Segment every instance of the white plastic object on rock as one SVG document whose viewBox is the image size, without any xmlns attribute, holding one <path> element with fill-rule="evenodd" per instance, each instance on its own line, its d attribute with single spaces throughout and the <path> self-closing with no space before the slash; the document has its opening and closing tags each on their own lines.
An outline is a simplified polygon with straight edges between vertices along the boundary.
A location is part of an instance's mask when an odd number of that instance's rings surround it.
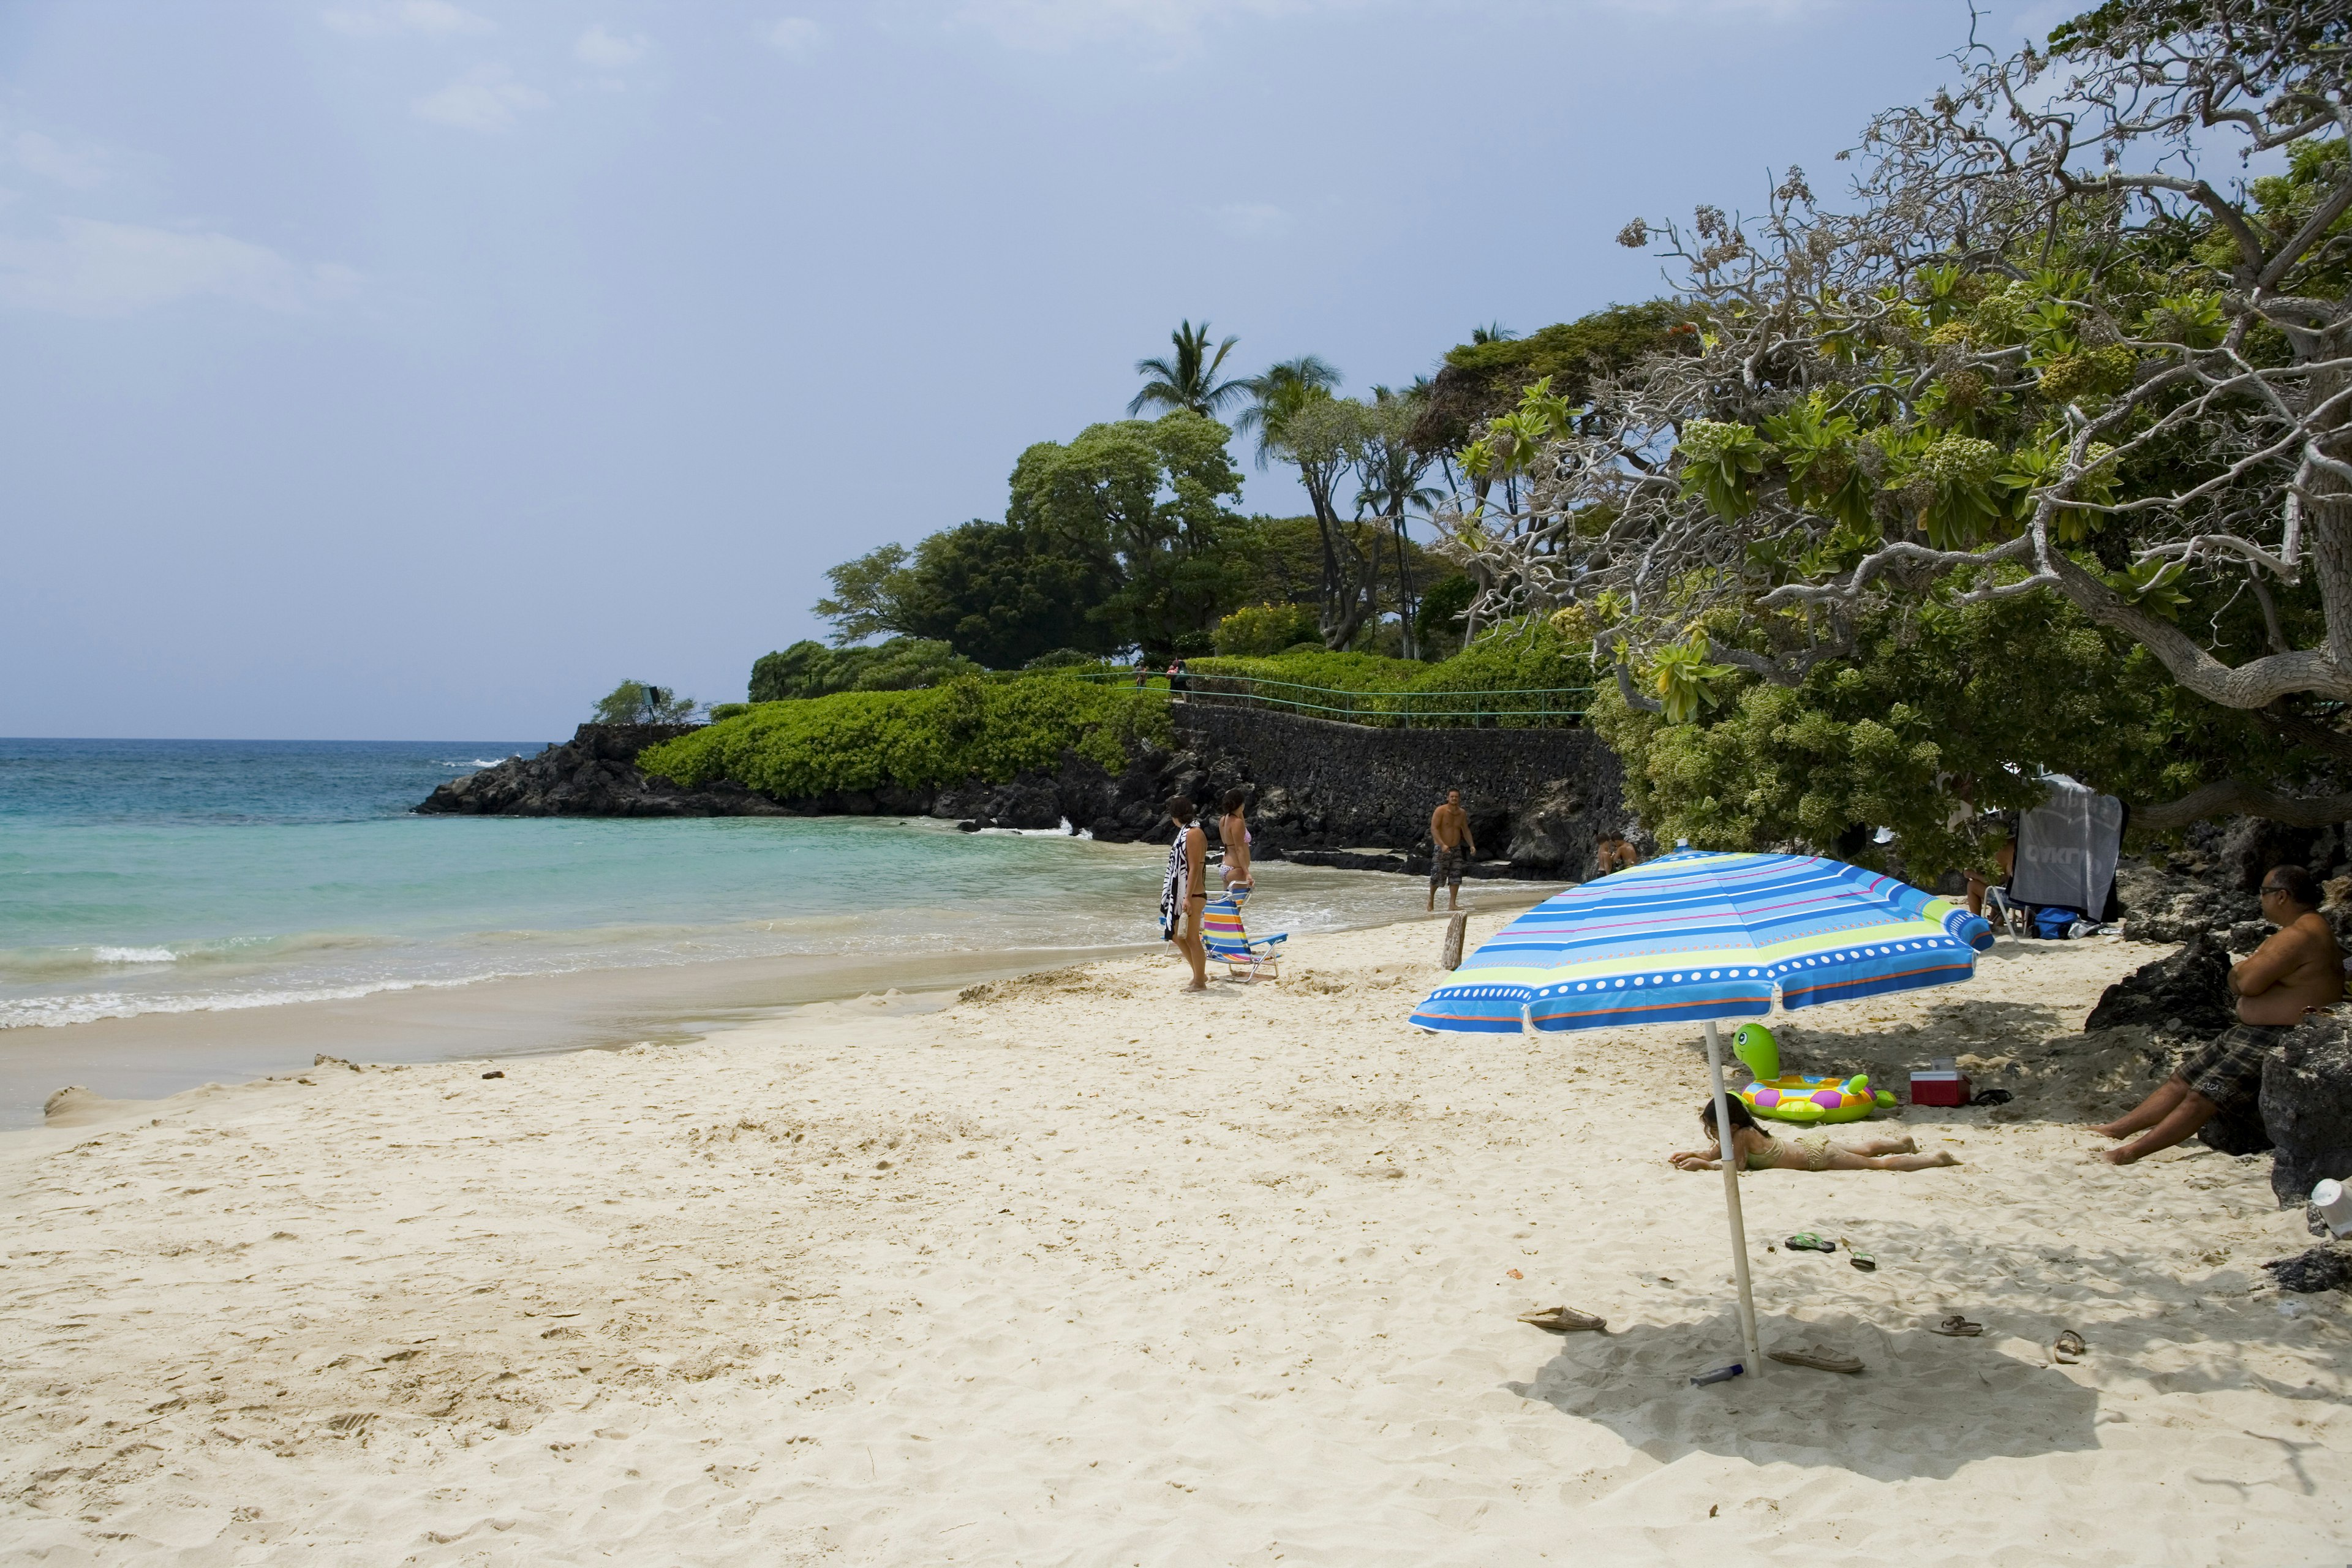
<svg viewBox="0 0 2352 1568">
<path fill-rule="evenodd" d="M 2316 1184 L 2311 1194 L 2311 1202 L 2337 1238 L 2352 1234 L 2352 1190 L 2347 1190 L 2342 1182 L 2327 1178 Z"/>
</svg>

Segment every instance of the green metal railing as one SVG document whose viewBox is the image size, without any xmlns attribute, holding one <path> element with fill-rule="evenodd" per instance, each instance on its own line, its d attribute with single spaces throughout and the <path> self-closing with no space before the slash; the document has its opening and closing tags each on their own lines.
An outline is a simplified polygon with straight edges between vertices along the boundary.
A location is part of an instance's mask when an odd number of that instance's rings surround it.
<svg viewBox="0 0 2352 1568">
<path fill-rule="evenodd" d="M 1491 690 L 1352 690 L 1245 676 L 1193 672 L 1184 677 L 1185 690 L 1171 695 L 1203 704 L 1258 707 L 1372 727 L 1526 727 L 1580 724 L 1589 704 L 1591 687 Z M 1103 684 L 1135 685 L 1133 671 L 1070 669 L 1067 677 Z M 1146 689 L 1169 691 L 1166 676 L 1147 675 Z"/>
</svg>

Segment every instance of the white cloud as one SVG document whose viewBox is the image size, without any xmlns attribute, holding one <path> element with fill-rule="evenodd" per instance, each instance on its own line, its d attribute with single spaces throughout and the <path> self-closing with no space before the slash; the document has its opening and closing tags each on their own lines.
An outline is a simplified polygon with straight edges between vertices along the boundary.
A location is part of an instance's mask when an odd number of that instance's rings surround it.
<svg viewBox="0 0 2352 1568">
<path fill-rule="evenodd" d="M 1851 8 L 1853 0 L 1602 0 L 1612 9 L 1664 20 L 1721 16 L 1760 15 L 1773 20 L 1792 20 Z"/>
<path fill-rule="evenodd" d="M 108 176 L 107 160 L 94 149 L 69 147 L 43 133 L 26 131 L 6 138 L 5 143 L 6 160 L 29 173 L 69 188 L 87 189 L 103 183 Z"/>
<path fill-rule="evenodd" d="M 436 91 L 414 100 L 410 108 L 417 117 L 434 122 L 478 132 L 498 132 L 511 128 L 520 113 L 545 107 L 550 101 L 544 92 L 511 79 L 511 74 L 502 66 L 479 66 Z"/>
<path fill-rule="evenodd" d="M 1348 14 L 1377 10 L 1412 15 L 1496 8 L 1495 0 L 914 0 L 918 15 L 938 16 L 949 27 L 982 32 L 1010 47 L 1050 52 L 1095 44 L 1139 45 L 1173 55 L 1190 54 L 1216 26 L 1310 16 L 1343 17 Z M 1664 20 L 1755 15 L 1783 21 L 1855 9 L 1864 0 L 1519 0 L 1518 9 L 1548 14 L 1552 11 L 1619 12 Z"/>
<path fill-rule="evenodd" d="M 444 0 L 393 0 L 381 5 L 331 8 L 320 14 L 322 22 L 331 29 L 352 37 L 371 37 L 404 34 L 441 37 L 484 34 L 496 30 L 494 22 Z"/>
<path fill-rule="evenodd" d="M 1096 42 L 1138 41 L 1182 48 L 1193 45 L 1205 26 L 1233 19 L 1262 19 L 1318 12 L 1359 9 L 1372 0 L 960 0 L 949 16 L 951 25 L 979 29 L 1013 47 L 1050 51 Z"/>
<path fill-rule="evenodd" d="M 1228 235 L 1244 239 L 1270 237 L 1288 230 L 1294 223 L 1291 215 L 1280 206 L 1265 203 L 1234 203 L 1210 208 L 1210 216 Z"/>
<path fill-rule="evenodd" d="M 608 31 L 601 23 L 590 26 L 574 45 L 574 57 L 583 64 L 597 69 L 617 70 L 633 64 L 644 56 L 649 46 L 644 36 L 619 36 Z"/>
<path fill-rule="evenodd" d="M 183 300 L 211 297 L 278 310 L 308 309 L 352 293 L 359 279 L 349 268 L 330 265 L 302 266 L 268 248 L 213 231 L 179 230 L 70 217 L 58 219 L 52 239 L 0 237 L 0 304 L 89 317 L 117 316 Z"/>
<path fill-rule="evenodd" d="M 805 55 L 819 47 L 825 40 L 826 31 L 821 23 L 804 16 L 787 16 L 780 19 L 759 30 L 761 39 L 783 53 L 794 56 Z"/>
</svg>

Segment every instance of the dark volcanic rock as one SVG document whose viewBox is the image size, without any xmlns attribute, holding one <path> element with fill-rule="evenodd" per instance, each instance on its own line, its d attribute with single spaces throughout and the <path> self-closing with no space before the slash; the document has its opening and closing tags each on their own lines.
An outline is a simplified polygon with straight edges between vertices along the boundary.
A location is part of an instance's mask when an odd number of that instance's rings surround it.
<svg viewBox="0 0 2352 1568">
<path fill-rule="evenodd" d="M 2219 933 L 2223 947 L 2231 946 L 2227 933 L 2243 921 L 2260 920 L 2259 900 L 2236 888 L 2170 868 L 2158 868 L 2138 861 L 2126 861 L 2118 868 L 2116 891 L 2124 908 L 2123 933 L 2127 939 L 2157 942 L 2185 942 L 2203 932 Z"/>
<path fill-rule="evenodd" d="M 1185 752 L 1205 790 L 1254 785 L 1253 830 L 1296 858 L 1297 850 L 1384 850 L 1426 864 L 1429 817 L 1449 788 L 1460 787 L 1475 841 L 1502 874 L 1538 879 L 1570 879 L 1584 875 L 1598 835 L 1608 828 L 1628 826 L 1619 761 L 1596 733 L 1581 728 L 1476 729 L 1383 729 L 1196 700 L 1177 705 L 1175 721 Z"/>
<path fill-rule="evenodd" d="M 2326 1016 L 2310 1018 L 2289 1033 L 2265 1064 L 2259 1109 L 2273 1148 L 2273 1188 L 2283 1207 L 2306 1204 L 2312 1188 L 2321 1179 L 2352 1180 L 2352 1018 Z"/>
<path fill-rule="evenodd" d="M 2352 1289 L 2352 1251 L 2325 1244 L 2310 1248 L 2294 1258 L 2268 1262 L 2262 1267 L 2272 1274 L 2280 1289 L 2300 1293 L 2315 1293 L 2322 1290 Z"/>
<path fill-rule="evenodd" d="M 526 816 L 688 816 L 783 815 L 785 807 L 740 785 L 722 781 L 693 789 L 646 777 L 635 768 L 636 754 L 648 746 L 690 731 L 694 725 L 583 725 L 571 742 L 551 746 L 532 758 L 511 758 L 492 767 L 442 784 L 415 809 L 418 813 Z"/>
<path fill-rule="evenodd" d="M 2274 1147 L 2256 1098 L 2221 1107 L 2199 1132 L 2199 1141 L 2215 1151 L 2233 1157 L 2271 1152 Z"/>
<path fill-rule="evenodd" d="M 1572 780 L 1554 781 L 1513 817 L 1507 859 L 1529 868 L 1552 871 L 1572 879 L 1596 860 L 1598 831 L 1603 826 L 1587 808 L 1583 795 Z"/>
<path fill-rule="evenodd" d="M 2147 964 L 2106 988 L 2083 1026 L 2087 1031 L 2137 1025 L 2178 1036 L 2210 1037 L 2234 1022 L 2226 989 L 2230 960 L 2226 949 L 2209 933 L 2198 931 L 2179 952 Z"/>
<path fill-rule="evenodd" d="M 687 731 L 688 726 L 582 727 L 572 741 L 446 784 L 417 808 L 421 813 L 516 816 L 924 815 L 981 827 L 1051 829 L 1065 823 L 1109 843 L 1168 836 L 1167 800 L 1189 795 L 1213 839 L 1220 799 L 1231 788 L 1250 792 L 1254 858 L 1274 862 L 1296 850 L 1348 852 L 1381 869 L 1426 870 L 1429 816 L 1449 787 L 1462 787 L 1474 835 L 1487 857 L 1466 868 L 1470 877 L 1575 878 L 1601 830 L 1633 827 L 1623 811 L 1618 760 L 1593 733 L 1580 729 L 1384 730 L 1193 701 L 1176 704 L 1174 748 L 1140 747 L 1118 772 L 1068 751 L 1053 771 L 1032 771 L 999 784 L 976 780 L 938 790 L 889 786 L 782 801 L 722 780 L 691 789 L 646 778 L 634 763 L 643 747 Z"/>
<path fill-rule="evenodd" d="M 1404 855 L 1373 850 L 1318 849 L 1300 848 L 1288 851 L 1288 858 L 1299 864 L 1348 869 L 1391 872 L 1402 872 L 1408 869 L 1408 859 Z M 1422 869 L 1427 869 L 1425 858 Z"/>
</svg>

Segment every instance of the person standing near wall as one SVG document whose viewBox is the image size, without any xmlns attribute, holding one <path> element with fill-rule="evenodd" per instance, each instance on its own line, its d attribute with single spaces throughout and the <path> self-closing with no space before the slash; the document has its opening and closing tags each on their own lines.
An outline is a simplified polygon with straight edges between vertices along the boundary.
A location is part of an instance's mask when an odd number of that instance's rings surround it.
<svg viewBox="0 0 2352 1568">
<path fill-rule="evenodd" d="M 1246 824 L 1246 812 L 1251 792 L 1244 787 L 1227 790 L 1222 798 L 1218 827 L 1223 854 L 1221 871 L 1226 891 L 1237 908 L 1254 890 L 1251 834 Z"/>
<path fill-rule="evenodd" d="M 1461 789 L 1449 789 L 1444 802 L 1433 812 L 1429 830 L 1433 848 L 1427 909 L 1433 911 L 1435 896 L 1442 880 L 1449 889 L 1449 910 L 1458 910 L 1460 884 L 1467 858 L 1478 852 L 1466 812 L 1463 807 Z"/>
</svg>

